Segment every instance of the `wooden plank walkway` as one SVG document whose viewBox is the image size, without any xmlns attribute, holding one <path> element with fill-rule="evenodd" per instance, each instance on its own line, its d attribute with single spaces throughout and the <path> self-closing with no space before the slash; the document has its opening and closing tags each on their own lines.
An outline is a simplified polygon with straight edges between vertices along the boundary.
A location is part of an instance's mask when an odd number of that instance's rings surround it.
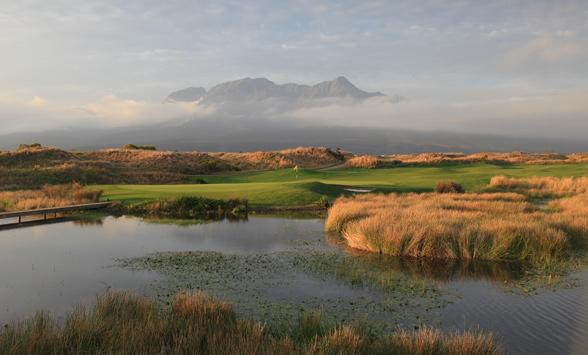
<svg viewBox="0 0 588 355">
<path fill-rule="evenodd" d="M 47 215 L 53 214 L 56 219 L 57 213 L 79 211 L 81 210 L 98 209 L 107 207 L 114 203 L 120 203 L 120 201 L 111 201 L 109 202 L 103 202 L 83 204 L 65 206 L 49 208 L 35 209 L 18 211 L 4 212 L 0 213 L 0 219 L 10 218 L 14 218 L 18 217 L 18 223 L 21 223 L 21 216 L 40 215 L 44 215 L 44 218 L 47 219 Z"/>
</svg>

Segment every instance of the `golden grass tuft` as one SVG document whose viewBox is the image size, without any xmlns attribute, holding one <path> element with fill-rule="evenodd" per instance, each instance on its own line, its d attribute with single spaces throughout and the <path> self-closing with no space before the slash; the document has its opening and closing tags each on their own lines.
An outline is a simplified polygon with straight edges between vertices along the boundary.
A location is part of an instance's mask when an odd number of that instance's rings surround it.
<svg viewBox="0 0 588 355">
<path fill-rule="evenodd" d="M 101 190 L 87 190 L 81 185 L 76 182 L 71 184 L 55 185 L 44 185 L 41 190 L 32 190 L 10 191 L 0 192 L 0 209 L 5 211 L 22 210 L 56 207 L 78 204 L 97 202 L 102 192 Z"/>
<path fill-rule="evenodd" d="M 389 255 L 439 259 L 457 259 L 520 260 L 524 259 L 541 260 L 554 260 L 565 256 L 570 246 L 570 235 L 562 226 L 565 222 L 556 222 L 559 214 L 555 212 L 548 215 L 536 206 L 526 201 L 523 195 L 512 193 L 484 194 L 427 194 L 389 195 L 367 195 L 338 198 L 330 210 L 326 225 L 327 231 L 340 232 L 350 247 Z M 585 235 L 588 229 L 583 229 Z M 583 223 L 588 221 L 586 216 Z"/>
<path fill-rule="evenodd" d="M 382 338 L 374 338 L 363 333 L 361 324 L 337 327 L 309 338 L 276 338 L 265 332 L 263 325 L 238 319 L 230 305 L 198 293 L 177 295 L 169 308 L 160 309 L 147 299 L 125 292 L 110 290 L 97 298 L 94 305 L 81 306 L 69 313 L 65 322 L 59 322 L 46 313 L 40 312 L 34 317 L 17 322 L 11 322 L 0 330 L 0 353 L 5 354 L 151 354 L 320 354 L 458 354 L 499 354 L 504 353 L 494 340 L 491 333 L 467 332 L 444 335 L 440 332 L 428 329 L 400 333 Z M 311 316 L 311 327 L 317 327 L 315 316 Z M 309 317 L 302 317 L 302 323 Z"/>
<path fill-rule="evenodd" d="M 534 177 L 526 179 L 522 179 L 508 178 L 503 175 L 499 175 L 492 178 L 490 182 L 490 187 L 505 190 L 511 190 L 534 193 L 562 195 L 570 194 L 587 193 L 588 191 L 588 176 L 576 177 Z"/>
<path fill-rule="evenodd" d="M 359 157 L 354 157 L 345 162 L 344 168 L 363 168 L 372 169 L 378 167 L 379 163 L 377 158 L 373 156 L 357 156 Z"/>
</svg>

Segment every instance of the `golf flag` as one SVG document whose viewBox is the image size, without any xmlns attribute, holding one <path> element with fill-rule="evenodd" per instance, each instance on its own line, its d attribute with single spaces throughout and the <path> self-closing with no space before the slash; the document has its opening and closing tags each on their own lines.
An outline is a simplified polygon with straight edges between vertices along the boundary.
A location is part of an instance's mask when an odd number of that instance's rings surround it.
<svg viewBox="0 0 588 355">
<path fill-rule="evenodd" d="M 297 164 L 294 168 L 295 171 L 298 172 L 298 167 Z"/>
</svg>

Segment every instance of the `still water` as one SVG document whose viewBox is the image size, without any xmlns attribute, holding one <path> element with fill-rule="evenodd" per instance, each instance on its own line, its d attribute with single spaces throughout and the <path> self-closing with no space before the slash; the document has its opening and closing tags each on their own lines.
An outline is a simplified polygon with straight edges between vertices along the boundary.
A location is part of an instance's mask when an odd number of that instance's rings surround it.
<svg viewBox="0 0 588 355">
<path fill-rule="evenodd" d="M 120 267 L 119 259 L 137 257 L 158 252 L 212 251 L 233 255 L 282 255 L 302 244 L 310 244 L 315 251 L 351 252 L 336 242 L 330 241 L 324 233 L 324 221 L 316 219 L 278 218 L 256 218 L 183 226 L 148 223 L 136 218 L 122 217 L 108 217 L 100 221 L 71 221 L 11 229 L 0 230 L 0 323 L 32 315 L 41 308 L 52 312 L 62 318 L 74 305 L 91 300 L 108 286 L 123 289 L 144 289 L 163 280 L 163 276 L 154 271 L 136 270 Z M 387 259 L 381 265 L 404 272 L 417 273 L 441 283 L 452 295 L 448 304 L 436 310 L 438 316 L 430 325 L 440 327 L 445 330 L 480 328 L 492 331 L 502 338 L 508 353 L 563 354 L 588 354 L 588 289 L 577 285 L 588 284 L 588 273 L 580 272 L 573 275 L 575 287 L 556 289 L 539 289 L 528 294 L 512 293 L 506 285 L 523 276 L 524 272 L 517 265 L 463 264 L 433 265 Z M 275 298 L 286 298 L 295 293 L 299 299 L 312 299 L 316 302 L 332 301 L 336 296 L 370 298 L 371 294 L 338 284 L 336 280 L 297 274 L 291 277 L 301 282 L 276 283 L 269 292 Z M 390 314 L 384 321 L 393 321 L 394 315 Z M 358 253 L 357 258 L 367 257 Z"/>
</svg>

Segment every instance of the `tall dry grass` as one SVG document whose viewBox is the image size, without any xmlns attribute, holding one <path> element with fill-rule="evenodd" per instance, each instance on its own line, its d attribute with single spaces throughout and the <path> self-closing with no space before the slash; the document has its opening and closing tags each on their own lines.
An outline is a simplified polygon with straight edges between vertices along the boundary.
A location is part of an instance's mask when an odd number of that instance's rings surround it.
<svg viewBox="0 0 588 355">
<path fill-rule="evenodd" d="M 127 292 L 110 291 L 97 298 L 95 305 L 80 306 L 70 313 L 65 321 L 59 322 L 46 313 L 40 312 L 34 317 L 17 322 L 11 322 L 0 330 L 0 353 L 5 354 L 391 354 L 503 354 L 502 350 L 490 333 L 472 332 L 453 333 L 446 336 L 437 330 L 427 329 L 399 333 L 393 336 L 375 338 L 366 334 L 364 325 L 357 321 L 355 326 L 340 326 L 316 334 L 321 328 L 315 316 L 302 317 L 299 325 L 308 331 L 304 337 L 291 337 L 276 338 L 264 331 L 264 326 L 237 318 L 231 306 L 198 293 L 177 295 L 168 309 L 160 309 L 148 300 Z"/>
<path fill-rule="evenodd" d="M 554 222 L 556 217 L 547 215 L 536 206 L 526 202 L 524 196 L 513 193 L 500 193 L 498 194 L 449 194 L 365 195 L 349 197 L 340 197 L 329 211 L 326 227 L 328 231 L 341 232 L 343 237 L 351 247 L 374 252 L 398 256 L 451 259 L 460 258 L 464 259 L 513 260 L 531 259 L 536 260 L 553 260 L 565 256 L 570 246 L 569 235 L 561 225 Z"/>
<path fill-rule="evenodd" d="M 220 160 L 236 166 L 243 170 L 265 170 L 291 168 L 297 166 L 304 168 L 317 168 L 337 164 L 345 161 L 346 157 L 350 157 L 350 153 L 339 151 L 334 152 L 326 148 L 319 147 L 319 148 L 312 147 L 306 148 L 300 147 L 295 149 L 289 149 L 280 151 L 258 152 L 234 153 L 208 153 L 212 156 Z"/>
<path fill-rule="evenodd" d="M 0 192 L 0 210 L 6 211 L 36 209 L 43 208 L 56 207 L 77 204 L 97 202 L 102 192 L 101 190 L 87 190 L 81 185 L 77 183 L 72 184 L 52 185 L 44 185 L 41 190 L 28 190 Z"/>
<path fill-rule="evenodd" d="M 344 168 L 365 168 L 370 169 L 377 168 L 379 164 L 378 158 L 373 156 L 357 156 L 359 157 L 354 157 L 345 162 Z"/>
<path fill-rule="evenodd" d="M 490 182 L 490 187 L 498 189 L 522 191 L 534 193 L 553 194 L 560 195 L 584 193 L 588 192 L 588 176 L 576 177 L 534 177 L 526 179 L 522 179 L 508 178 L 503 175 L 499 175 L 492 178 Z"/>
<path fill-rule="evenodd" d="M 383 167 L 403 165 L 415 166 L 438 165 L 445 165 L 483 163 L 489 163 L 502 165 L 507 164 L 555 164 L 581 162 L 588 161 L 587 157 L 588 153 L 572 155 L 568 157 L 564 155 L 555 153 L 533 153 L 517 152 L 503 153 L 484 152 L 472 154 L 467 156 L 462 153 L 435 153 L 413 154 L 404 154 L 380 156 L 358 157 L 363 159 L 349 159 L 355 162 L 348 164 L 348 168 L 361 167 L 367 168 L 376 166 Z"/>
</svg>

